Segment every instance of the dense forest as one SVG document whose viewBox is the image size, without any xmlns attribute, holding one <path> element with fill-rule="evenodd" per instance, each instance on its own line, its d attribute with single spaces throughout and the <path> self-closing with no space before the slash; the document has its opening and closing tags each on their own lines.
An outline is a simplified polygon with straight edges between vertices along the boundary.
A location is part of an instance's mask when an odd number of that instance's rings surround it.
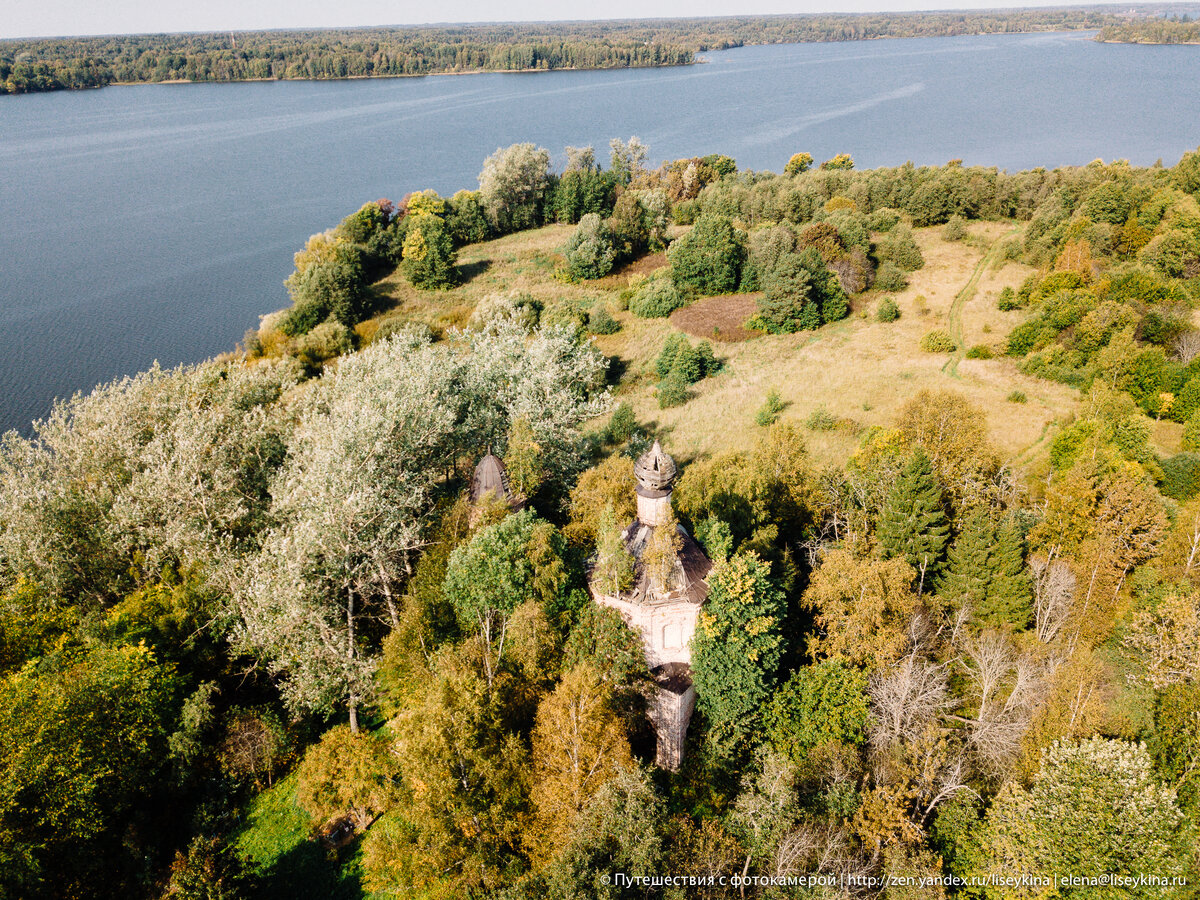
<svg viewBox="0 0 1200 900">
<path fill-rule="evenodd" d="M 644 145 L 615 140 L 607 169 L 590 148 L 569 148 L 563 173 L 531 143 L 499 150 L 485 162 L 477 190 L 372 201 L 296 252 L 289 308 L 269 317 L 226 359 L 123 379 L 62 403 L 25 438 L 11 431 L 0 446 L 0 890 L 12 897 L 782 898 L 1189 898 L 1200 871 L 1200 393 L 1200 150 L 1170 168 L 1106 164 L 1015 173 L 952 164 L 859 171 L 845 153 L 821 164 L 797 152 L 781 174 L 745 172 L 720 154 L 649 167 Z M 750 328 L 778 362 L 817 339 L 884 340 L 920 308 L 900 292 L 928 264 L 921 246 L 967 246 L 992 224 L 1004 227 L 984 258 L 1026 274 L 991 300 L 1020 324 L 965 354 L 953 329 L 925 334 L 920 358 L 947 359 L 936 389 L 910 392 L 881 425 L 858 429 L 850 404 L 798 418 L 776 394 L 709 427 L 746 429 L 741 449 L 681 456 L 671 513 L 714 563 L 691 661 L 699 698 L 680 772 L 650 766 L 642 641 L 616 613 L 591 602 L 588 579 L 627 584 L 635 574 L 620 531 L 634 517 L 633 465 L 653 440 L 683 447 L 690 419 L 661 429 L 650 408 L 685 411 L 708 382 L 756 375 L 718 336 L 698 343 L 666 317 L 716 298 L 751 298 Z M 950 366 L 970 359 L 1003 382 L 1053 383 L 1075 399 L 1020 465 L 996 441 L 1026 394 L 984 408 Z M 493 244 L 496 270 L 528 234 L 565 239 L 545 263 L 528 256 L 542 294 L 502 290 L 465 304 L 462 291 L 492 274 L 467 256 Z M 489 449 L 503 457 L 515 503 L 470 502 L 469 474 Z M 850 453 L 823 464 L 812 446 L 839 429 L 853 436 Z M 830 371 L 835 397 L 863 373 Z"/>
<path fill-rule="evenodd" d="M 15 93 L 93 87 L 114 83 L 175 81 L 224 82 L 257 79 L 317 79 L 519 70 L 588 69 L 691 64 L 696 52 L 762 43 L 786 43 L 1098 28 L 1112 20 L 1112 15 L 1091 9 L 1066 9 L 1027 11 L 750 17 L 537 24 L 512 24 L 336 30 L 54 38 L 0 42 L 0 92 Z"/>
<path fill-rule="evenodd" d="M 1104 25 L 1097 36 L 1097 40 L 1110 42 L 1156 44 L 1183 44 L 1200 43 L 1200 22 L 1193 21 L 1189 15 L 1185 14 L 1177 18 L 1152 18 L 1132 20 L 1119 23 L 1109 23 Z"/>
</svg>

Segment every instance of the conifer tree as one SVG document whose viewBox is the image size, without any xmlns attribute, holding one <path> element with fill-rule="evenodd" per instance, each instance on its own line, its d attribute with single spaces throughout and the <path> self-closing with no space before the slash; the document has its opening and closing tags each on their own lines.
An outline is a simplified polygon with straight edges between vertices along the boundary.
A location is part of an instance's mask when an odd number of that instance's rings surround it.
<svg viewBox="0 0 1200 900">
<path fill-rule="evenodd" d="M 1010 516 L 1001 523 L 996 532 L 996 541 L 990 554 L 989 565 L 991 577 L 985 602 L 979 606 L 977 619 L 983 624 L 1024 630 L 1029 624 L 1032 614 L 1032 596 L 1029 575 L 1024 563 L 1024 539 L 1016 521 Z"/>
<path fill-rule="evenodd" d="M 949 524 L 941 503 L 941 488 L 933 472 L 930 460 L 923 450 L 918 449 L 902 471 L 886 501 L 877 532 L 884 558 L 902 557 L 918 571 L 921 585 L 940 571 L 949 534 Z"/>
<path fill-rule="evenodd" d="M 960 532 L 949 550 L 947 571 L 940 586 L 942 596 L 959 606 L 966 606 L 976 612 L 986 599 L 992 575 L 989 560 L 996 540 L 994 524 L 987 510 L 979 509 L 966 516 Z"/>
</svg>

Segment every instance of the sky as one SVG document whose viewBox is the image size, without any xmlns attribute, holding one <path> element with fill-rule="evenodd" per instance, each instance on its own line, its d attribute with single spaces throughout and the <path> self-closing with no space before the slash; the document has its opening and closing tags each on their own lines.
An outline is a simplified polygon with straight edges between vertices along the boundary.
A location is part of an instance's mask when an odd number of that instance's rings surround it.
<svg viewBox="0 0 1200 900">
<path fill-rule="evenodd" d="M 435 2 L 372 0 L 180 0 L 1 0 L 0 38 L 160 32 L 247 30 L 318 27 L 338 27 L 508 21 L 592 20 L 602 18 L 684 17 L 759 14 L 892 11 L 922 9 L 970 9 L 1049 5 L 1048 0 L 891 0 L 653 0 L 604 0 L 602 7 L 584 0 L 507 0 L 501 3 L 478 0 L 439 0 Z"/>
</svg>

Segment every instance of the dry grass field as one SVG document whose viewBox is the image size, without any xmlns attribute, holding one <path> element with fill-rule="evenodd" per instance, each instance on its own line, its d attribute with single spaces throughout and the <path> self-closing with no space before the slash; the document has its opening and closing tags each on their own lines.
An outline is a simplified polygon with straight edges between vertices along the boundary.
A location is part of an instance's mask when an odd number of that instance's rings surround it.
<svg viewBox="0 0 1200 900">
<path fill-rule="evenodd" d="M 1017 287 L 1032 269 L 1002 259 L 996 242 L 1019 231 L 1013 223 L 973 222 L 966 241 L 944 242 L 940 227 L 915 231 L 926 263 L 894 297 L 902 316 L 893 323 L 876 322 L 872 313 L 883 295 L 873 291 L 856 297 L 850 318 L 816 331 L 777 336 L 747 332 L 740 326 L 754 310 L 755 294 L 703 299 L 665 320 L 642 320 L 618 309 L 619 293 L 633 278 L 666 264 L 662 254 L 647 257 L 597 282 L 570 285 L 553 277 L 571 226 L 552 226 L 465 248 L 459 256 L 465 283 L 445 293 L 414 290 L 397 273 L 379 284 L 393 306 L 358 328 L 367 341 L 382 322 L 397 319 L 424 321 L 437 329 L 465 324 L 477 302 L 489 293 L 524 293 L 543 301 L 548 311 L 562 305 L 587 307 L 602 299 L 623 326 L 619 332 L 594 338 L 598 347 L 613 360 L 621 378 L 615 393 L 632 404 L 639 420 L 657 429 L 672 452 L 684 460 L 750 446 L 762 431 L 753 421 L 769 390 L 776 389 L 786 405 L 782 420 L 802 423 L 815 410 L 823 408 L 844 421 L 838 429 L 809 432 L 809 451 L 817 464 L 842 464 L 856 446 L 863 427 L 891 425 L 901 407 L 921 389 L 949 389 L 965 395 L 985 413 L 992 439 L 1006 457 L 1023 468 L 1041 459 L 1057 424 L 1068 419 L 1079 404 L 1078 393 L 1070 387 L 1021 375 L 1010 358 L 966 359 L 965 350 L 980 343 L 999 351 L 1009 330 L 1023 319 L 1023 313 L 997 311 L 996 297 L 1005 286 Z M 653 362 L 665 340 L 677 328 L 712 340 L 726 363 L 724 371 L 695 385 L 693 398 L 681 407 L 661 411 L 657 406 Z M 935 327 L 950 332 L 959 347 L 953 354 L 922 352 L 920 338 Z M 1166 426 L 1155 437 L 1167 448 L 1179 438 Z M 1026 403 L 1009 401 L 1013 391 L 1024 392 Z"/>
</svg>

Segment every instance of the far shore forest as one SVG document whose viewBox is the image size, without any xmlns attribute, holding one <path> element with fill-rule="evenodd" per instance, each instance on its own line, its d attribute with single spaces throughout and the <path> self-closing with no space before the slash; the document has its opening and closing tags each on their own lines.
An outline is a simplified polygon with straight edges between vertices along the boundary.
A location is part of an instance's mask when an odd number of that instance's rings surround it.
<svg viewBox="0 0 1200 900">
<path fill-rule="evenodd" d="M 284 79 L 335 79 L 497 71 L 531 71 L 691 65 L 698 53 L 753 44 L 818 42 L 978 34 L 1103 29 L 1102 40 L 1136 42 L 1178 42 L 1195 29 L 1160 18 L 1170 6 L 1141 4 L 1130 7 L 1076 7 L 1024 10 L 737 17 L 527 24 L 509 23 L 482 25 L 44 38 L 0 41 L 0 93 L 22 93 L 98 87 L 114 83 L 213 82 Z"/>
<path fill-rule="evenodd" d="M 568 148 L 562 172 L 532 143 L 499 149 L 483 163 L 477 188 L 369 201 L 297 250 L 288 307 L 264 318 L 236 351 L 203 364 L 147 371 L 62 402 L 25 437 L 10 431 L 0 444 L 0 894 L 25 898 L 487 898 L 497 900 L 652 898 L 1020 898 L 1051 895 L 993 879 L 1077 875 L 1055 898 L 1195 898 L 1200 856 L 1200 149 L 1170 167 L 1112 162 L 1011 173 L 959 163 L 859 170 L 848 153 L 821 162 L 797 151 L 777 173 L 744 171 L 722 154 L 655 164 L 633 137 L 605 149 Z M 642 641 L 617 613 L 591 601 L 588 580 L 627 587 L 636 573 L 620 532 L 634 517 L 633 462 L 656 440 L 679 462 L 671 514 L 715 564 L 691 652 L 698 699 L 680 772 L 655 768 Z M 469 501 L 470 473 L 487 451 L 501 456 L 522 507 Z"/>
</svg>

